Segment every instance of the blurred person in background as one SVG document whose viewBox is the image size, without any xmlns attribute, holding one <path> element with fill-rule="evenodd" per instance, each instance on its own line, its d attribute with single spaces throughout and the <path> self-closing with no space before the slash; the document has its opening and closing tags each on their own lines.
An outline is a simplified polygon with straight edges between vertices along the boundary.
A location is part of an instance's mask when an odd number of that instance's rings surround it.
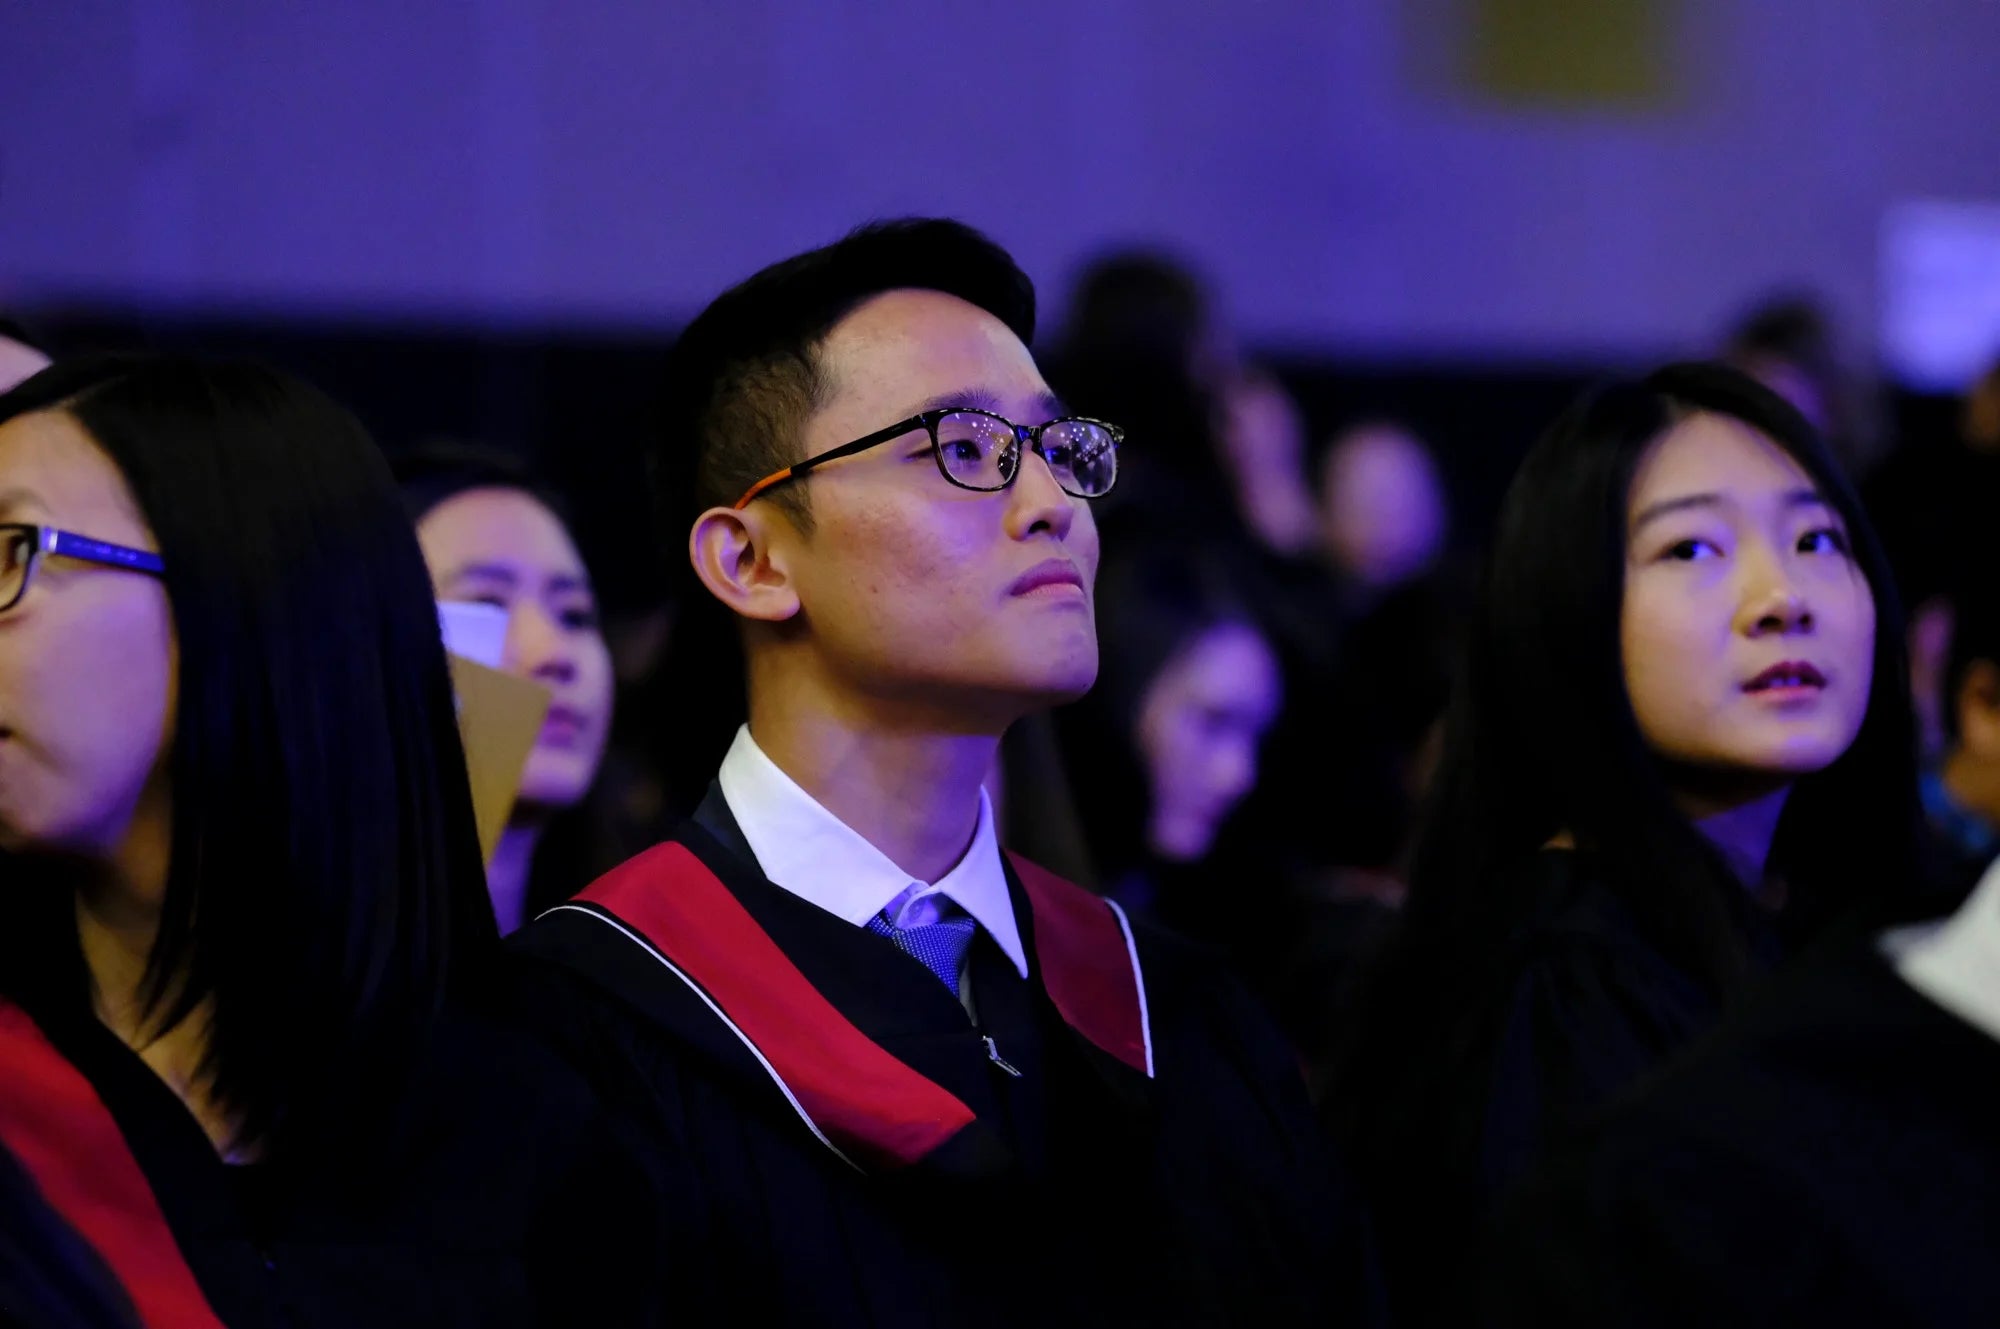
<svg viewBox="0 0 2000 1329">
<path fill-rule="evenodd" d="M 630 1262 L 657 1259 L 645 1173 L 567 1068 L 499 1023 L 492 927 L 448 673 L 422 558 L 386 464 L 355 420 L 305 384 L 256 367 L 149 357 L 66 361 L 0 395 L 0 847 L 11 910 L 0 948 L 0 1139 L 152 1324 L 262 1326 L 624 1324 L 644 1310 Z"/>
<path fill-rule="evenodd" d="M 1466 595 L 1456 568 L 1445 562 L 1451 515 L 1433 452 L 1406 427 L 1391 420 L 1364 420 L 1334 435 L 1317 469 L 1317 547 L 1332 584 L 1331 601 L 1339 648 L 1324 685 L 1312 699 L 1317 714 L 1303 719 L 1292 745 L 1315 741 L 1326 775 L 1314 862 L 1335 871 L 1319 883 L 1329 897 L 1392 906 L 1399 902 L 1416 807 L 1427 787 Z"/>
<path fill-rule="evenodd" d="M 1222 927 L 1246 915 L 1255 888 L 1222 880 L 1209 856 L 1223 823 L 1257 782 L 1260 743 L 1279 713 L 1284 691 L 1277 658 L 1247 606 L 1238 598 L 1221 566 L 1183 548 L 1151 545 L 1129 548 L 1105 566 L 1099 581 L 1099 633 L 1102 649 L 1098 683 L 1086 699 L 1057 713 L 1072 784 L 1086 795 L 1091 853 L 1108 895 L 1194 939 L 1223 943 Z"/>
<path fill-rule="evenodd" d="M 1923 776 L 1923 806 L 1932 841 L 1933 865 L 1941 909 L 1958 905 L 2000 853 L 2000 563 L 1989 557 L 1959 572 L 1956 591 L 1949 597 L 1951 636 L 1942 677 L 1944 747 L 1937 765 Z"/>
<path fill-rule="evenodd" d="M 1394 1314 L 1409 1324 L 1433 1323 L 1463 1287 L 1472 1241 L 1491 1203 L 1594 1108 L 1705 1030 L 1784 954 L 1852 910 L 1900 911 L 1918 886 L 1916 792 L 1900 631 L 1886 564 L 1849 486 L 1805 419 L 1769 390 L 1728 367 L 1688 364 L 1592 392 L 1553 426 L 1527 457 L 1506 496 L 1396 940 L 1365 988 L 1329 1100 L 1330 1116 L 1359 1167 L 1376 1217 Z"/>
<path fill-rule="evenodd" d="M 1076 409 L 1103 413 L 1128 425 L 1130 465 L 1102 512 L 1101 530 L 1112 559 L 1170 544 L 1195 550 L 1253 623 L 1279 663 L 1284 701 L 1265 765 L 1278 771 L 1325 771 L 1342 744 L 1332 686 L 1341 662 L 1340 638 L 1345 622 L 1337 585 L 1315 553 L 1317 525 L 1303 419 L 1294 400 L 1275 376 L 1243 361 L 1220 327 L 1214 298 L 1186 262 L 1150 250 L 1110 252 L 1084 270 L 1069 301 L 1070 314 L 1051 367 L 1051 379 Z M 1281 779 L 1258 782 L 1245 796 L 1220 862 L 1257 892 L 1283 893 L 1301 863 L 1327 864 L 1326 807 L 1314 780 Z M 1118 874 L 1100 863 L 1100 884 Z"/>
<path fill-rule="evenodd" d="M 1430 450 L 1401 424 L 1364 420 L 1336 434 L 1318 467 L 1315 546 L 1327 588 L 1318 601 L 1326 652 L 1304 672 L 1270 747 L 1269 764 L 1280 780 L 1267 799 L 1284 807 L 1257 824 L 1262 836 L 1290 843 L 1287 944 L 1268 960 L 1261 988 L 1313 1076 L 1322 1085 L 1359 976 L 1386 939 L 1403 897 L 1416 810 L 1428 789 L 1466 599 L 1455 570 L 1443 561 L 1450 523 L 1442 484 Z"/>
<path fill-rule="evenodd" d="M 1443 556 L 1449 533 L 1449 512 L 1439 471 L 1429 448 L 1406 427 L 1391 421 L 1366 421 L 1344 430 L 1330 442 L 1319 466 L 1316 530 L 1318 546 L 1339 582 L 1350 613 L 1357 616 L 1384 595 L 1432 571 Z"/>
<path fill-rule="evenodd" d="M 1833 317 L 1822 298 L 1810 293 L 1784 292 L 1765 297 L 1744 311 L 1724 336 L 1720 358 L 1766 385 L 1798 410 L 1818 431 L 1839 464 L 1852 476 L 1862 476 L 1879 458 L 1880 440 L 1875 408 L 1868 387 L 1848 364 Z"/>
<path fill-rule="evenodd" d="M 613 669 L 590 577 L 555 495 L 502 455 L 469 446 L 436 444 L 398 461 L 397 469 L 438 600 L 490 605 L 506 614 L 505 649 L 498 668 L 549 690 L 550 710 L 526 763 L 514 809 L 487 868 L 488 889 L 502 935 L 579 890 L 636 847 L 600 844 L 587 802 L 597 779 L 613 717 Z"/>
<path fill-rule="evenodd" d="M 1306 428 L 1297 404 L 1278 379 L 1258 367 L 1241 365 L 1224 386 L 1219 437 L 1224 464 L 1229 473 L 1240 518 L 1252 539 L 1273 557 L 1306 560 L 1313 553 L 1319 528 L 1305 461 Z"/>
<path fill-rule="evenodd" d="M 1946 742 L 1944 672 L 1952 635 L 1951 596 L 1961 569 L 1982 565 L 1994 512 L 2000 512 L 2000 358 L 1968 386 L 1950 427 L 1940 434 L 1906 437 L 1868 478 L 1862 493 L 1881 535 L 1909 615 L 1909 648 L 1912 686 L 1925 764 L 1935 766 Z"/>
<path fill-rule="evenodd" d="M 25 329 L 11 320 L 0 318 L 0 392 L 6 391 L 48 365 L 51 359 L 40 348 Z"/>
<path fill-rule="evenodd" d="M 1130 249 L 1108 252 L 1085 267 L 1069 296 L 1066 322 L 1048 359 L 1050 384 L 1075 411 L 1119 421 L 1135 444 L 1118 489 L 1104 504 L 1103 523 L 1107 541 L 1115 548 L 1129 528 L 1136 539 L 1154 533 L 1189 541 L 1241 541 L 1247 534 L 1233 500 L 1236 490 L 1222 456 L 1223 401 L 1234 362 L 1217 327 L 1209 293 L 1189 266 L 1178 258 L 1156 251 Z"/>
</svg>

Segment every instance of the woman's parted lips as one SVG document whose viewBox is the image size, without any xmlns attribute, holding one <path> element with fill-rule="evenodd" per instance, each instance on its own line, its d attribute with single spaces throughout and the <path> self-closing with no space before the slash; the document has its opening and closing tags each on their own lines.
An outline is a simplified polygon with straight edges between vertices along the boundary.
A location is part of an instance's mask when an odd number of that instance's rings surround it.
<svg viewBox="0 0 2000 1329">
<path fill-rule="evenodd" d="M 1823 688 L 1828 684 L 1824 674 L 1810 661 L 1784 661 L 1773 665 L 1743 684 L 1742 691 L 1753 693 L 1779 688 L 1807 687 Z"/>
</svg>

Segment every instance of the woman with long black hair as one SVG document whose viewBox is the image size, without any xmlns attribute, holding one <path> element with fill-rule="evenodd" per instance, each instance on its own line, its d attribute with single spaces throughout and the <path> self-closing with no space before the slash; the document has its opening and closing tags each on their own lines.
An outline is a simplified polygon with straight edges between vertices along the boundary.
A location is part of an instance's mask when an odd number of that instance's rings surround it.
<svg viewBox="0 0 2000 1329">
<path fill-rule="evenodd" d="M 495 1022 L 486 968 L 498 940 L 487 902 L 453 700 L 424 563 L 386 464 L 355 420 L 306 385 L 257 367 L 124 358 L 63 363 L 0 396 L 0 856 L 8 914 L 0 938 L 0 1139 L 38 1194 L 90 1246 L 146 1324 L 418 1325 L 622 1322 L 619 1268 L 649 1246 L 634 1169 L 569 1073 Z"/>
<path fill-rule="evenodd" d="M 1374 1208 L 1396 1315 L 1426 1323 L 1448 1303 L 1468 1244 L 1489 1202 L 1581 1117 L 1702 1031 L 1797 941 L 1849 913 L 1893 914 L 1918 885 L 1914 755 L 1898 614 L 1884 560 L 1851 489 L 1804 418 L 1768 390 L 1729 368 L 1684 364 L 1589 394 L 1533 448 L 1506 497 L 1456 696 L 1399 937 L 1370 983 L 1329 1103 Z"/>
<path fill-rule="evenodd" d="M 578 891 L 618 862 L 652 842 L 620 843 L 602 799 L 593 798 L 613 721 L 613 662 L 601 624 L 597 596 L 560 497 L 504 455 L 465 445 L 440 443 L 398 460 L 397 473 L 440 602 L 487 605 L 501 617 L 503 642 L 497 667 L 549 690 L 550 712 L 527 759 L 515 804 L 487 867 L 488 891 L 503 935 Z"/>
</svg>

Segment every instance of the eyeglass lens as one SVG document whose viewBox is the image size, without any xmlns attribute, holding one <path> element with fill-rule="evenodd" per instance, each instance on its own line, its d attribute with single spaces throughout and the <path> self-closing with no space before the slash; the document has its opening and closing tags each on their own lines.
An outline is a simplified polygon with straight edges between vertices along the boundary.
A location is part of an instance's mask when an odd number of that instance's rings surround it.
<svg viewBox="0 0 2000 1329">
<path fill-rule="evenodd" d="M 967 487 L 986 491 L 1003 488 L 1011 481 L 1019 460 L 1016 436 L 1009 425 L 993 416 L 971 412 L 954 412 L 939 418 L 936 429 L 939 454 L 951 479 Z M 1040 437 L 1040 448 L 1060 487 L 1080 497 L 1096 497 L 1108 491 L 1116 475 L 1116 441 L 1105 427 L 1086 421 L 1062 421 L 1045 430 Z"/>
<path fill-rule="evenodd" d="M 0 609 L 11 608 L 22 595 L 34 551 L 35 537 L 31 532 L 19 530 L 0 531 Z"/>
</svg>

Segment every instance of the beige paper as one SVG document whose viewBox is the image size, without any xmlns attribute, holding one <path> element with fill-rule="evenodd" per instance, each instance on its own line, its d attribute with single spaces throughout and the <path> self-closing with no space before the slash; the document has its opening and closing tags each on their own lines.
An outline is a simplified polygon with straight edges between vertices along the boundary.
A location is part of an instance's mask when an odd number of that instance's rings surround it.
<svg viewBox="0 0 2000 1329">
<path fill-rule="evenodd" d="M 482 855 L 489 864 L 518 794 L 525 764 L 539 734 L 552 699 L 548 690 L 536 684 L 448 652 Z"/>
</svg>

